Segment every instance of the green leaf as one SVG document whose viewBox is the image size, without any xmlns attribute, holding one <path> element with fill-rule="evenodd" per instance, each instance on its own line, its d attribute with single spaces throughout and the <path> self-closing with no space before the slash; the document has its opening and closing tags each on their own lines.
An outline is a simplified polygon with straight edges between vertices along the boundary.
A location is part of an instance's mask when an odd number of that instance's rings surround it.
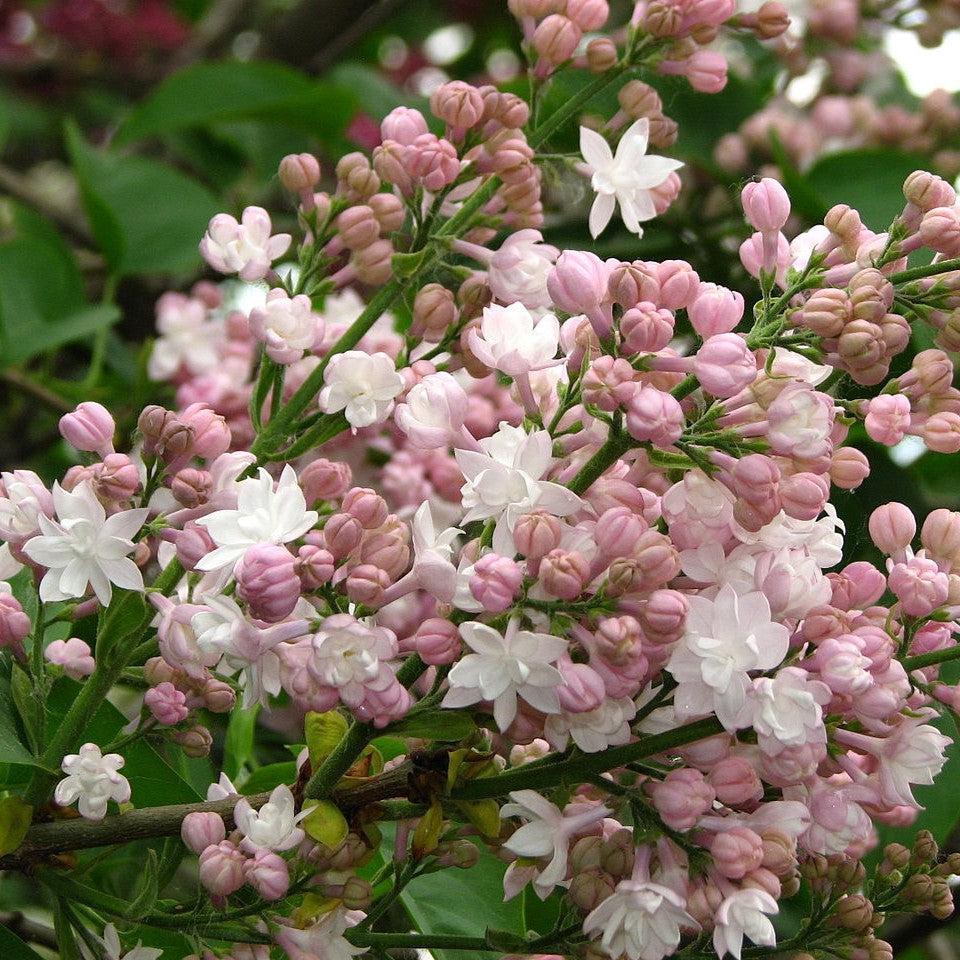
<svg viewBox="0 0 960 960">
<path fill-rule="evenodd" d="M 336 710 L 330 710 L 322 713 L 311 711 L 306 714 L 304 722 L 304 729 L 311 767 L 315 771 L 322 763 L 333 751 L 347 733 L 348 723 L 345 717 Z"/>
<path fill-rule="evenodd" d="M 465 711 L 438 709 L 435 710 L 415 711 L 387 729 L 391 735 L 419 738 L 445 742 L 455 742 L 470 736 L 476 729 L 476 725 L 471 715 Z"/>
<path fill-rule="evenodd" d="M 282 784 L 293 784 L 297 778 L 296 761 L 285 761 L 261 767 L 254 771 L 244 783 L 241 789 L 242 793 L 249 796 L 255 794 L 269 791 Z"/>
<path fill-rule="evenodd" d="M 34 753 L 39 753 L 42 745 L 44 725 L 44 704 L 38 696 L 27 672 L 14 662 L 10 680 L 10 687 L 12 698 Z M 35 762 L 31 755 L 30 760 L 21 762 Z"/>
<path fill-rule="evenodd" d="M 303 828 L 310 837 L 332 850 L 337 848 L 346 837 L 349 831 L 349 826 L 343 814 L 335 804 L 330 801 L 320 800 L 309 800 L 304 804 L 303 809 L 311 811 L 302 821 Z"/>
<path fill-rule="evenodd" d="M 520 897 L 503 903 L 503 876 L 506 866 L 482 846 L 477 864 L 468 870 L 447 870 L 418 877 L 406 888 L 400 898 L 419 931 L 425 933 L 482 937 L 490 930 L 504 930 L 521 934 L 523 930 Z M 437 960 L 476 960 L 496 957 L 500 954 L 444 950 L 431 950 Z"/>
<path fill-rule="evenodd" d="M 143 595 L 135 591 L 115 590 L 110 606 L 101 609 L 98 620 L 96 647 L 96 656 L 101 657 L 133 634 L 144 621 L 147 610 Z"/>
<path fill-rule="evenodd" d="M 919 156 L 888 148 L 878 147 L 842 151 L 824 156 L 806 173 L 806 180 L 811 190 L 821 198 L 825 209 L 839 203 L 846 203 L 858 210 L 865 224 L 877 231 L 884 230 L 903 208 L 905 202 L 902 192 L 903 182 L 910 173 L 925 166 L 926 161 Z"/>
<path fill-rule="evenodd" d="M 239 704 L 234 707 L 228 723 L 224 751 L 223 770 L 231 780 L 237 777 L 244 766 L 253 756 L 254 740 L 257 717 L 260 709 L 259 704 L 244 710 Z"/>
<path fill-rule="evenodd" d="M 168 77 L 123 123 L 116 137 L 117 144 L 127 144 L 151 136 L 238 120 L 261 119 L 276 121 L 313 133 L 323 140 L 338 135 L 348 124 L 356 108 L 356 100 L 349 88 L 314 80 L 299 72 L 276 63 L 226 61 L 191 65 Z"/>
<path fill-rule="evenodd" d="M 352 91 L 364 112 L 379 120 L 384 118 L 390 111 L 401 105 L 420 109 L 426 117 L 430 117 L 428 98 L 414 96 L 394 85 L 379 72 L 366 65 L 356 62 L 348 62 L 335 67 L 330 73 L 331 79 L 339 85 Z"/>
<path fill-rule="evenodd" d="M 120 276 L 142 273 L 176 272 L 194 268 L 200 263 L 197 246 L 210 218 L 221 208 L 219 202 L 206 188 L 177 171 L 153 160 L 97 150 L 86 144 L 74 126 L 67 126 L 67 144 L 92 230 L 113 274 Z"/>
<path fill-rule="evenodd" d="M 19 733 L 16 714 L 19 713 L 10 683 L 4 679 L 0 679 L 0 763 L 28 765 L 36 765 L 36 760 L 22 741 Z"/>
<path fill-rule="evenodd" d="M 129 920 L 137 920 L 147 915 L 155 906 L 158 895 L 158 859 L 155 851 L 150 848 L 147 852 L 147 859 L 140 877 L 136 893 L 130 902 L 125 915 Z"/>
<path fill-rule="evenodd" d="M 7 927 L 0 925 L 0 955 L 5 960 L 43 960 L 40 956 L 11 931 Z"/>
<path fill-rule="evenodd" d="M 9 796 L 0 799 L 0 855 L 8 854 L 16 850 L 21 844 L 31 823 L 33 808 L 17 797 Z"/>
<path fill-rule="evenodd" d="M 24 568 L 8 581 L 12 593 L 30 619 L 31 623 L 35 623 L 39 605 L 39 601 L 31 570 Z"/>
</svg>

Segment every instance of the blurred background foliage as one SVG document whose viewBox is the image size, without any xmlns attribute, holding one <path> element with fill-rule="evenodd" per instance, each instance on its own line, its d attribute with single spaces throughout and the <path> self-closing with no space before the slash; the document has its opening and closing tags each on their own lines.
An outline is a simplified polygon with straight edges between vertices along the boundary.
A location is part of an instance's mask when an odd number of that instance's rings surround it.
<svg viewBox="0 0 960 960">
<path fill-rule="evenodd" d="M 276 180 L 277 163 L 287 152 L 314 151 L 329 172 L 342 152 L 372 148 L 379 140 L 378 121 L 397 104 L 422 105 L 433 88 L 451 76 L 526 90 L 516 24 L 497 0 L 0 0 L 0 468 L 31 467 L 51 481 L 74 462 L 56 430 L 57 417 L 81 399 L 97 399 L 112 408 L 127 431 L 142 405 L 171 399 L 145 374 L 156 299 L 166 289 L 185 289 L 204 273 L 196 245 L 211 215 L 257 203 L 271 210 L 280 229 L 294 215 Z M 731 198 L 746 175 L 725 173 L 715 160 L 718 143 L 785 90 L 788 80 L 782 62 L 759 44 L 746 39 L 728 52 L 733 66 L 727 89 L 712 97 L 693 93 L 682 80 L 652 79 L 680 133 L 672 152 L 686 162 L 682 198 L 638 240 L 619 227 L 594 245 L 586 231 L 587 186 L 561 161 L 546 163 L 548 241 L 622 259 L 687 259 L 706 278 L 757 297 L 735 254 L 747 231 Z M 772 130 L 763 148 L 793 194 L 798 229 L 818 221 L 832 204 L 843 201 L 858 208 L 869 227 L 881 230 L 902 208 L 901 182 L 909 171 L 929 165 L 925 156 L 883 143 L 826 151 L 801 168 Z M 848 560 L 871 557 L 865 519 L 876 505 L 897 498 L 923 517 L 933 506 L 960 507 L 959 458 L 924 453 L 908 440 L 889 451 L 856 434 L 852 439 L 871 457 L 872 474 L 859 491 L 838 493 L 837 506 L 848 528 Z M 193 799 L 220 770 L 251 760 L 253 721 L 222 732 L 213 761 L 190 761 L 175 772 L 158 755 L 128 758 L 128 766 L 164 783 L 162 800 Z M 474 933 L 473 902 L 499 903 L 500 867 L 495 861 L 462 877 L 489 890 L 412 890 L 410 905 L 427 929 Z M 878 105 L 916 110 L 920 101 L 892 67 L 875 80 L 869 94 Z M 290 778 L 292 763 L 281 747 L 258 742 L 258 757 L 274 761 L 254 771 L 246 789 L 261 790 Z M 919 823 L 946 839 L 960 812 L 949 787 L 923 797 L 929 806 Z M 929 330 L 917 328 L 914 348 L 898 357 L 894 375 L 909 367 L 914 352 L 933 345 Z M 91 868 L 90 882 L 126 897 L 116 872 Z M 542 109 L 568 96 L 579 79 L 560 73 Z M 0 905 L 30 896 L 12 876 L 0 885 Z M 618 109 L 614 92 L 591 109 L 606 118 Z M 576 150 L 575 130 L 550 145 L 558 151 Z M 101 721 L 116 728 L 123 718 L 107 703 Z M 913 831 L 889 831 L 889 840 Z M 68 680 L 60 696 L 72 696 Z"/>
</svg>

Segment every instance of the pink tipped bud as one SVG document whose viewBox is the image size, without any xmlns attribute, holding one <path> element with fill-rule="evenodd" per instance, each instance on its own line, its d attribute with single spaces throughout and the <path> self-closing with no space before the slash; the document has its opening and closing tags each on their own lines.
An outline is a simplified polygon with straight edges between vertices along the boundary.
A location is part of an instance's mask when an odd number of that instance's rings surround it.
<svg viewBox="0 0 960 960">
<path fill-rule="evenodd" d="M 556 688 L 562 709 L 572 713 L 587 712 L 599 708 L 607 698 L 603 680 L 599 674 L 586 664 L 575 663 L 566 658 L 557 663 L 563 679 L 562 683 Z"/>
<path fill-rule="evenodd" d="M 355 251 L 367 248 L 380 237 L 380 224 L 372 208 L 363 204 L 350 207 L 344 211 L 336 218 L 335 225 L 340 238 L 347 249 Z"/>
<path fill-rule="evenodd" d="M 626 309 L 647 304 L 651 309 L 655 309 L 660 295 L 660 284 L 656 264 L 648 264 L 641 261 L 630 263 L 621 263 L 610 270 L 608 281 L 608 294 L 611 299 Z"/>
<path fill-rule="evenodd" d="M 673 337 L 675 318 L 670 310 L 656 307 L 653 303 L 642 301 L 632 308 L 626 310 L 620 321 L 620 329 L 625 350 L 630 353 L 656 352 L 663 349 Z"/>
<path fill-rule="evenodd" d="M 588 70 L 594 74 L 604 73 L 616 65 L 619 55 L 616 44 L 608 37 L 596 37 L 588 43 L 586 53 Z"/>
<path fill-rule="evenodd" d="M 579 28 L 585 32 L 599 30 L 606 22 L 609 16 L 609 5 L 607 0 L 567 0 L 566 15 L 576 23 Z"/>
<path fill-rule="evenodd" d="M 751 384 L 756 378 L 757 370 L 756 359 L 743 338 L 735 333 L 722 333 L 708 338 L 697 352 L 694 364 L 694 374 L 707 392 L 717 397 L 726 398 L 733 396 Z"/>
<path fill-rule="evenodd" d="M 284 546 L 264 543 L 249 547 L 241 558 L 236 571 L 238 596 L 247 603 L 253 618 L 270 622 L 280 622 L 292 612 L 300 595 L 301 584 L 295 566 L 295 557 Z"/>
<path fill-rule="evenodd" d="M 404 156 L 404 163 L 409 174 L 420 181 L 428 191 L 437 192 L 454 181 L 460 173 L 460 162 L 453 144 L 430 133 L 426 133 L 417 137 L 406 149 Z"/>
<path fill-rule="evenodd" d="M 342 500 L 342 510 L 359 521 L 365 530 L 373 530 L 383 525 L 387 518 L 389 511 L 386 503 L 381 496 L 371 489 L 355 487 L 347 491 Z"/>
<path fill-rule="evenodd" d="M 435 116 L 444 121 L 448 127 L 461 130 L 472 127 L 479 121 L 484 111 L 484 101 L 479 89 L 462 81 L 450 81 L 437 88 L 430 97 L 430 106 Z"/>
<path fill-rule="evenodd" d="M 372 564 L 366 563 L 353 568 L 348 575 L 345 586 L 348 597 L 355 603 L 360 603 L 370 606 L 378 606 L 382 601 L 384 592 L 390 586 L 391 580 L 389 574 L 384 570 Z"/>
<path fill-rule="evenodd" d="M 189 712 L 187 707 L 185 694 L 169 682 L 164 682 L 147 690 L 144 696 L 144 703 L 158 723 L 168 726 L 174 725 L 185 719 Z"/>
<path fill-rule="evenodd" d="M 214 550 L 216 546 L 205 527 L 190 520 L 176 536 L 175 544 L 177 553 L 177 557 L 186 570 L 194 570 L 199 561 Z"/>
<path fill-rule="evenodd" d="M 462 644 L 457 626 L 450 621 L 440 618 L 429 618 L 418 627 L 413 639 L 417 653 L 425 663 L 437 666 L 454 662 L 460 654 Z"/>
<path fill-rule="evenodd" d="M 904 612 L 911 616 L 927 616 L 948 600 L 950 584 L 948 575 L 940 570 L 936 562 L 928 558 L 915 556 L 903 562 L 894 564 L 890 571 L 888 582 L 891 591 L 897 596 Z"/>
<path fill-rule="evenodd" d="M 960 213 L 955 206 L 935 208 L 925 213 L 921 222 L 918 233 L 918 238 L 924 245 L 948 258 L 960 256 Z"/>
<path fill-rule="evenodd" d="M 694 302 L 700 291 L 700 280 L 698 274 L 688 262 L 680 260 L 668 260 L 657 264 L 657 274 L 660 287 L 658 302 L 660 306 L 673 310 L 685 309 Z"/>
<path fill-rule="evenodd" d="M 712 283 L 701 283 L 697 297 L 688 307 L 688 315 L 695 331 L 702 339 L 733 331 L 739 323 L 744 313 L 744 299 L 740 293 Z"/>
<path fill-rule="evenodd" d="M 202 691 L 204 706 L 213 713 L 229 713 L 234 707 L 236 700 L 236 696 L 232 688 L 226 682 L 210 677 L 206 681 Z"/>
<path fill-rule="evenodd" d="M 762 796 L 763 788 L 755 768 L 744 757 L 730 756 L 719 761 L 711 770 L 708 776 L 710 784 L 715 790 L 717 799 L 724 804 L 734 806 L 756 801 Z"/>
<path fill-rule="evenodd" d="M 511 606 L 523 579 L 522 569 L 514 560 L 494 553 L 487 553 L 476 562 L 469 584 L 471 594 L 489 612 L 502 612 Z"/>
<path fill-rule="evenodd" d="M 559 599 L 572 601 L 580 595 L 589 579 L 590 565 L 582 555 L 576 552 L 557 549 L 547 554 L 541 562 L 539 573 L 541 585 L 548 594 Z"/>
<path fill-rule="evenodd" d="M 638 441 L 650 441 L 655 446 L 666 449 L 679 439 L 683 431 L 684 415 L 679 403 L 672 395 L 648 385 L 642 385 L 634 394 L 629 402 L 627 417 L 627 430 Z"/>
<path fill-rule="evenodd" d="M 960 565 L 960 513 L 944 509 L 939 509 L 931 512 L 924 521 L 921 531 L 921 541 L 928 554 L 936 559 L 948 563 L 952 569 Z"/>
<path fill-rule="evenodd" d="M 771 233 L 781 231 L 789 217 L 791 209 L 789 197 L 781 184 L 775 180 L 765 177 L 758 181 L 749 183 L 742 189 L 741 198 L 746 218 L 753 228 L 762 232 Z"/>
<path fill-rule="evenodd" d="M 321 500 L 334 500 L 344 495 L 352 479 L 349 465 L 320 458 L 307 465 L 299 474 L 299 482 L 309 506 Z"/>
<path fill-rule="evenodd" d="M 710 808 L 715 796 L 714 789 L 701 772 L 693 768 L 684 768 L 669 772 L 664 780 L 653 784 L 650 790 L 653 803 L 665 824 L 672 829 L 683 831 L 690 830 L 696 823 Z"/>
<path fill-rule="evenodd" d="M 646 521 L 626 506 L 607 508 L 599 518 L 594 529 L 594 538 L 601 555 L 606 558 L 631 556 L 641 536 L 649 527 Z"/>
<path fill-rule="evenodd" d="M 902 440 L 911 424 L 911 406 L 909 398 L 901 394 L 885 394 L 872 398 L 867 405 L 868 411 L 865 420 L 865 427 L 868 434 L 875 442 L 889 446 L 893 446 Z"/>
<path fill-rule="evenodd" d="M 115 422 L 107 409 L 99 403 L 87 401 L 79 404 L 73 412 L 64 415 L 59 422 L 60 433 L 72 446 L 81 451 L 99 453 L 102 457 L 113 452 L 113 438 L 116 428 Z"/>
<path fill-rule="evenodd" d="M 916 534 L 916 522 L 912 513 L 907 506 L 898 502 L 890 502 L 875 509 L 870 516 L 868 523 L 869 534 L 875 545 L 885 554 L 894 555 L 906 549 L 912 542 Z"/>
<path fill-rule="evenodd" d="M 191 451 L 194 455 L 207 460 L 213 460 L 230 449 L 232 438 L 230 429 L 223 416 L 217 413 L 204 403 L 193 403 L 178 414 L 178 420 L 192 431 Z"/>
<path fill-rule="evenodd" d="M 194 508 L 206 504 L 213 489 L 213 478 L 208 471 L 191 468 L 185 468 L 177 473 L 171 481 L 170 490 L 175 499 L 186 508 Z"/>
<path fill-rule="evenodd" d="M 195 811 L 187 815 L 181 823 L 181 837 L 185 845 L 194 853 L 199 855 L 208 847 L 220 844 L 225 839 L 226 833 L 225 825 L 221 816 L 214 812 L 205 812 Z"/>
<path fill-rule="evenodd" d="M 882 595 L 886 588 L 886 579 L 878 569 L 868 562 L 858 561 L 848 565 L 841 572 L 828 574 L 832 589 L 831 605 L 841 610 L 862 609 L 874 604 Z"/>
<path fill-rule="evenodd" d="M 66 675 L 78 681 L 93 673 L 96 665 L 88 644 L 79 638 L 70 638 L 66 640 L 56 640 L 48 644 L 43 654 L 47 662 L 62 667 Z M 14 647 L 14 642 L 4 642 L 8 630 L 4 629 L 5 614 L 7 610 L 4 600 L 12 600 L 14 598 L 0 594 L 0 647 Z M 30 626 L 29 619 L 23 614 L 26 625 L 26 630 L 20 640 L 28 634 Z"/>
<path fill-rule="evenodd" d="M 952 411 L 942 411 L 929 417 L 922 427 L 923 440 L 927 447 L 935 452 L 950 454 L 960 452 L 960 415 Z"/>
<path fill-rule="evenodd" d="M 358 546 L 363 535 L 363 526 L 357 519 L 345 513 L 332 514 L 323 528 L 324 544 L 334 558 L 339 561 L 347 556 Z"/>
<path fill-rule="evenodd" d="M 254 888 L 264 900 L 272 902 L 283 898 L 288 891 L 290 882 L 289 871 L 286 861 L 275 853 L 264 849 L 257 849 L 252 859 L 245 862 L 243 871 L 245 882 Z"/>
<path fill-rule="evenodd" d="M 782 509 L 791 517 L 801 520 L 814 520 L 822 512 L 829 496 L 829 482 L 822 476 L 808 472 L 803 472 L 784 477 L 779 486 L 779 493 Z"/>
<path fill-rule="evenodd" d="M 635 380 L 636 373 L 630 363 L 625 359 L 602 355 L 591 363 L 583 379 L 583 398 L 585 402 L 592 404 L 607 412 L 613 412 L 627 403 L 637 388 Z"/>
<path fill-rule="evenodd" d="M 725 56 L 717 51 L 702 49 L 698 49 L 690 56 L 682 60 L 665 60 L 660 63 L 658 69 L 663 74 L 685 76 L 691 87 L 699 92 L 710 94 L 718 93 L 726 87 L 728 66 Z"/>
<path fill-rule="evenodd" d="M 305 544 L 299 548 L 295 566 L 296 571 L 303 589 L 309 591 L 315 590 L 332 579 L 335 568 L 335 562 L 332 554 L 324 548 L 314 544 Z"/>
<path fill-rule="evenodd" d="M 738 880 L 760 867 L 763 859 L 763 843 L 761 837 L 747 827 L 734 827 L 717 835 L 712 842 L 710 850 L 716 868 L 727 878 Z"/>
<path fill-rule="evenodd" d="M 434 282 L 421 288 L 414 299 L 413 316 L 411 331 L 416 335 L 431 343 L 439 342 L 447 331 L 456 321 L 458 313 L 453 293 L 441 285 Z"/>
<path fill-rule="evenodd" d="M 669 589 L 660 589 L 652 592 L 638 614 L 638 619 L 645 638 L 653 644 L 664 645 L 671 643 L 678 639 L 683 632 L 689 607 L 686 597 L 678 591 Z"/>
<path fill-rule="evenodd" d="M 582 36 L 582 29 L 572 20 L 560 14 L 552 14 L 539 23 L 532 38 L 532 44 L 538 55 L 550 65 L 557 66 L 569 60 L 574 54 Z"/>
<path fill-rule="evenodd" d="M 609 274 L 607 265 L 592 252 L 569 250 L 560 255 L 548 276 L 547 287 L 551 298 L 557 307 L 570 313 L 591 315 L 597 309 L 606 296 Z"/>
<path fill-rule="evenodd" d="M 384 141 L 391 140 L 406 146 L 414 142 L 416 138 L 428 132 L 427 122 L 418 110 L 401 106 L 392 110 L 384 119 L 381 124 L 382 137 Z"/>
<path fill-rule="evenodd" d="M 852 447 L 841 447 L 833 452 L 830 468 L 830 478 L 833 484 L 842 489 L 854 490 L 862 484 L 870 472 L 869 461 L 862 452 Z"/>
<path fill-rule="evenodd" d="M 244 883 L 244 864 L 246 859 L 236 845 L 229 841 L 224 840 L 216 844 L 208 846 L 200 853 L 199 866 L 200 880 L 205 889 L 215 896 L 225 897 L 237 891 Z"/>
<path fill-rule="evenodd" d="M 561 534 L 560 521 L 552 515 L 540 512 L 535 512 L 519 517 L 514 529 L 514 539 L 518 552 L 527 559 L 538 560 L 559 546 Z"/>
<path fill-rule="evenodd" d="M 299 194 L 313 190 L 320 181 L 321 172 L 319 163 L 315 157 L 308 153 L 286 155 L 280 162 L 278 172 L 279 179 L 284 188 L 292 193 Z"/>
<path fill-rule="evenodd" d="M 206 727 L 198 724 L 185 731 L 177 731 L 173 733 L 172 740 L 181 746 L 186 756 L 193 758 L 202 758 L 209 755 L 213 742 L 211 733 Z"/>
</svg>

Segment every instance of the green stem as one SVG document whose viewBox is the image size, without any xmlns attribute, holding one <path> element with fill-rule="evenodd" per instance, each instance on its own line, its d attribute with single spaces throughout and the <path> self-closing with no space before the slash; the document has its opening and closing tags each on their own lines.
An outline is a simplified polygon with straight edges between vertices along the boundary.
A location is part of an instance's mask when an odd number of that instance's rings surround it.
<svg viewBox="0 0 960 960">
<path fill-rule="evenodd" d="M 581 494 L 588 490 L 599 477 L 636 443 L 626 432 L 612 433 L 604 443 L 568 484 L 568 488 L 575 493 Z"/>
<path fill-rule="evenodd" d="M 960 270 L 960 258 L 953 258 L 906 270 L 891 275 L 888 279 L 895 285 L 901 285 L 916 280 L 949 272 Z"/>
<path fill-rule="evenodd" d="M 102 326 L 95 332 L 94 336 L 89 369 L 83 382 L 83 388 L 88 390 L 96 386 L 100 378 L 105 358 L 110 326 Z M 117 284 L 117 277 L 111 274 L 106 277 L 101 298 L 101 305 L 110 305 L 114 303 Z"/>
<path fill-rule="evenodd" d="M 905 670 L 909 672 L 918 669 L 960 659 L 960 645 L 954 647 L 932 651 L 903 659 L 902 664 Z"/>
<path fill-rule="evenodd" d="M 716 718 L 707 718 L 672 729 L 660 734 L 642 738 L 632 743 L 608 749 L 594 754 L 574 756 L 555 763 L 520 767 L 492 777 L 473 779 L 452 791 L 452 799 L 469 801 L 502 796 L 511 791 L 522 789 L 539 789 L 553 787 L 566 783 L 580 783 L 592 776 L 665 751 L 710 737 L 723 732 L 723 727 Z"/>
<path fill-rule="evenodd" d="M 36 770 L 24 795 L 24 801 L 36 807 L 46 799 L 53 782 L 58 777 L 48 771 L 59 769 L 62 758 L 82 741 L 84 731 L 109 692 L 131 661 L 137 645 L 116 643 L 105 657 L 97 657 L 97 667 L 84 683 L 60 724 L 56 727 L 50 740 L 40 759 L 41 769 Z M 154 590 L 167 594 L 176 584 L 184 572 L 181 566 L 175 559 L 163 571 L 153 586 Z M 128 635 L 139 634 L 150 622 L 153 612 L 151 607 L 145 614 L 139 628 Z"/>
<path fill-rule="evenodd" d="M 429 948 L 455 950 L 490 951 L 491 947 L 485 938 L 442 934 L 390 933 L 380 933 L 354 929 L 346 931 L 345 938 L 355 945 L 382 949 L 401 948 L 413 949 L 418 948 Z"/>
</svg>

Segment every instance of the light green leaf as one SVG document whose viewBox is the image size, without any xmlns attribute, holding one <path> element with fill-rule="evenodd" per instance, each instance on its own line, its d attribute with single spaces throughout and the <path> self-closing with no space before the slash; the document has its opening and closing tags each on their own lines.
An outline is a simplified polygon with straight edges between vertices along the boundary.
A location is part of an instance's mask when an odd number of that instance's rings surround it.
<svg viewBox="0 0 960 960">
<path fill-rule="evenodd" d="M 0 679 L 0 763 L 28 765 L 36 765 L 35 759 L 21 740 L 16 717 L 17 710 L 13 693 L 10 683 L 4 679 Z"/>
<path fill-rule="evenodd" d="M 455 742 L 470 736 L 476 729 L 476 725 L 471 715 L 465 711 L 442 709 L 416 711 L 388 728 L 389 734 L 398 736 L 420 738 L 446 742 Z"/>
<path fill-rule="evenodd" d="M 356 109 L 356 101 L 350 89 L 314 80 L 301 73 L 276 63 L 225 61 L 192 65 L 170 76 L 156 88 L 147 100 L 138 106 L 121 127 L 116 138 L 117 144 L 126 144 L 151 136 L 237 120 L 264 119 L 279 122 L 314 133 L 322 139 L 337 135 L 345 128 Z"/>
<path fill-rule="evenodd" d="M 276 786 L 283 784 L 293 785 L 297 776 L 296 761 L 286 761 L 259 767 L 244 783 L 240 791 L 246 795 L 251 795 L 272 790 Z"/>
<path fill-rule="evenodd" d="M 232 711 L 227 728 L 224 755 L 223 770 L 231 780 L 237 777 L 244 765 L 252 758 L 257 717 L 260 709 L 259 704 L 245 710 L 238 704 Z"/>
<path fill-rule="evenodd" d="M 118 276 L 145 273 L 175 272 L 195 268 L 200 263 L 197 246 L 209 220 L 220 208 L 219 202 L 206 188 L 177 171 L 153 160 L 97 150 L 85 143 L 75 127 L 67 126 L 67 144 L 80 187 L 83 202 L 95 236 L 112 272 Z"/>
</svg>

